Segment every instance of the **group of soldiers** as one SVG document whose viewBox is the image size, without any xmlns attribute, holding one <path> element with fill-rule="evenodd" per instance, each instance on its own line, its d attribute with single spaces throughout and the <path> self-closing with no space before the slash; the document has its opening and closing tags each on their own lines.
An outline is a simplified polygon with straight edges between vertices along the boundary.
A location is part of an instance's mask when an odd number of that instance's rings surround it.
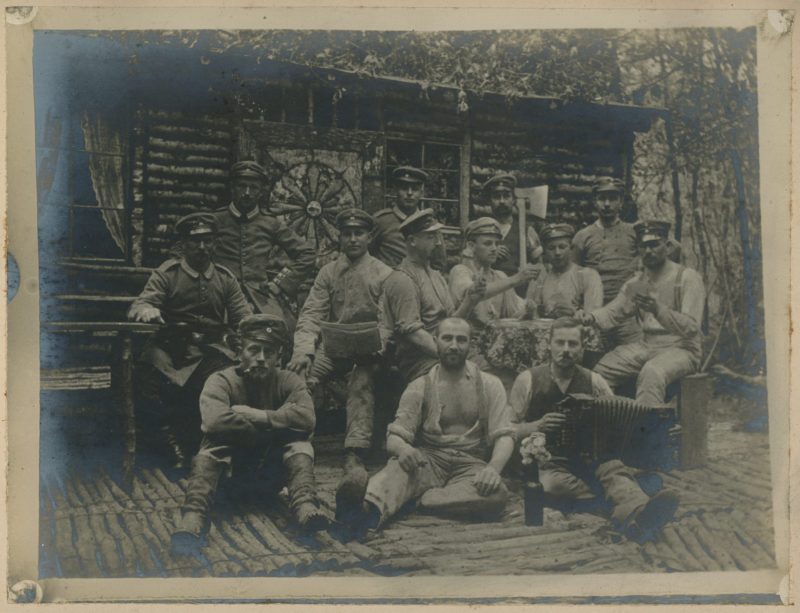
<svg viewBox="0 0 800 613">
<path fill-rule="evenodd" d="M 327 528 L 332 520 L 318 501 L 314 477 L 312 436 L 320 406 L 314 407 L 315 391 L 332 378 L 347 378 L 343 473 L 336 492 L 336 524 L 351 527 L 350 537 L 380 526 L 411 500 L 428 511 L 473 518 L 498 518 L 509 496 L 502 475 L 517 466 L 520 442 L 532 434 L 557 432 L 565 419 L 555 406 L 571 394 L 609 395 L 628 379 L 636 378 L 636 399 L 647 406 L 664 403 L 667 385 L 698 369 L 705 288 L 698 273 L 669 259 L 675 248 L 666 221 L 623 222 L 620 218 L 624 189 L 619 180 L 604 176 L 592 187 L 597 222 L 577 232 L 568 224 L 528 225 L 521 241 L 513 174 L 497 174 L 482 187 L 493 214 L 470 221 L 465 227 L 462 260 L 444 276 L 441 225 L 423 202 L 427 173 L 407 165 L 394 169 L 395 204 L 372 215 L 359 208 L 342 209 L 336 217 L 340 255 L 318 271 L 303 301 L 302 287 L 315 271 L 316 249 L 269 211 L 270 178 L 264 167 L 246 160 L 232 166 L 232 203 L 218 212 L 189 214 L 175 224 L 181 250 L 155 270 L 128 313 L 132 320 L 163 324 L 147 343 L 138 370 L 141 413 L 180 467 L 192 457 L 185 503 L 173 546 L 184 549 L 201 543 L 216 489 L 223 477 L 242 493 L 262 502 L 286 486 L 296 524 L 310 532 Z M 539 466 L 540 481 L 551 500 L 566 504 L 600 501 L 621 533 L 637 540 L 647 539 L 671 517 L 678 502 L 667 490 L 645 495 L 631 470 L 617 459 L 586 467 L 572 458 L 553 457 Z M 493 372 L 474 339 L 497 318 L 551 318 L 549 362 L 522 371 L 508 388 Z M 590 371 L 581 365 L 586 327 L 598 328 L 610 349 Z M 365 463 L 378 438 L 385 446 L 386 466 L 371 477 Z M 388 370 L 402 378 L 403 393 L 392 399 L 377 382 Z M 269 275 L 277 248 L 289 255 L 291 265 Z M 332 343 L 329 328 L 353 332 L 353 344 Z M 374 436 L 376 413 L 389 412 L 387 433 Z"/>
</svg>

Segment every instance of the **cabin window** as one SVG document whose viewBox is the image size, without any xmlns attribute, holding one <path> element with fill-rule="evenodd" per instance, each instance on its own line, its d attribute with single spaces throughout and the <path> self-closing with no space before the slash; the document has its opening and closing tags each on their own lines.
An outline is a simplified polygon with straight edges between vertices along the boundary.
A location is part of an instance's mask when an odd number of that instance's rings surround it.
<svg viewBox="0 0 800 613">
<path fill-rule="evenodd" d="M 386 186 L 392 186 L 391 175 L 393 170 L 399 166 L 408 165 L 423 169 L 430 177 L 425 189 L 423 200 L 426 206 L 434 210 L 438 219 L 446 225 L 460 226 L 460 162 L 461 148 L 458 144 L 432 142 L 420 139 L 392 138 L 386 140 L 387 151 L 386 162 Z M 392 206 L 394 202 L 394 189 L 386 189 L 387 206 Z"/>
</svg>

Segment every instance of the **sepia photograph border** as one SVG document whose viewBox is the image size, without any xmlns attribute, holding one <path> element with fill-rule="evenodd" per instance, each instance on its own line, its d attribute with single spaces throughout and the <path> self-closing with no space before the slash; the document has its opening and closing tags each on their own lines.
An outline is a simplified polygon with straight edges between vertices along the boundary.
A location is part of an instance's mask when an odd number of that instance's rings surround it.
<svg viewBox="0 0 800 613">
<path fill-rule="evenodd" d="M 397 603 L 450 603 L 492 604 L 602 602 L 605 596 L 629 604 L 648 602 L 734 602 L 734 596 L 751 605 L 776 594 L 785 605 L 793 602 L 797 576 L 793 557 L 800 548 L 794 529 L 796 509 L 791 507 L 790 484 L 797 483 L 797 427 L 798 393 L 791 376 L 799 371 L 797 353 L 796 319 L 800 302 L 797 286 L 797 239 L 798 221 L 792 210 L 792 192 L 799 187 L 791 143 L 798 143 L 797 104 L 792 95 L 792 67 L 797 65 L 798 41 L 797 26 L 781 33 L 765 3 L 708 2 L 703 10 L 690 10 L 690 3 L 657 3 L 604 3 L 585 8 L 588 3 L 564 1 L 557 4 L 505 1 L 502 8 L 479 8 L 479 2 L 439 3 L 437 8 L 404 5 L 347 6 L 342 0 L 295 8 L 228 2 L 219 7 L 209 3 L 130 3 L 125 8 L 98 1 L 57 6 L 54 2 L 35 7 L 33 20 L 22 24 L 6 18 L 3 39 L 6 114 L 4 128 L 7 145 L 4 169 L 7 246 L 20 268 L 17 294 L 7 306 L 7 341 L 2 358 L 7 384 L 2 420 L 5 425 L 5 508 L 3 564 L 8 586 L 25 579 L 39 582 L 46 602 L 144 602 Z M 607 27 L 619 28 L 742 27 L 757 27 L 760 177 L 770 450 L 777 569 L 771 571 L 572 576 L 548 574 L 482 578 L 467 583 L 461 577 L 355 578 L 340 577 L 201 579 L 38 579 L 39 413 L 39 294 L 32 51 L 34 30 L 139 29 L 214 29 L 481 30 Z M 784 9 L 797 10 L 797 4 L 783 1 Z"/>
</svg>

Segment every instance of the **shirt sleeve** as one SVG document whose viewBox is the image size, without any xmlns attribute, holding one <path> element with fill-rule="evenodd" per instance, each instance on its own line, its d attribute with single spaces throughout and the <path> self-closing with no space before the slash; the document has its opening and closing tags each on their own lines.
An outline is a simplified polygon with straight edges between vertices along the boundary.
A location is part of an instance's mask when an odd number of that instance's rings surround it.
<svg viewBox="0 0 800 613">
<path fill-rule="evenodd" d="M 632 300 L 629 299 L 627 293 L 629 285 L 639 278 L 635 276 L 624 283 L 616 298 L 603 307 L 593 311 L 594 318 L 601 329 L 609 329 L 620 325 L 633 316 L 636 308 Z"/>
<path fill-rule="evenodd" d="M 705 302 L 705 291 L 702 279 L 696 271 L 689 269 L 684 269 L 681 286 L 681 299 L 680 312 L 669 308 L 662 307 L 658 312 L 656 318 L 665 330 L 684 338 L 692 338 L 701 332 L 700 326 L 702 321 Z"/>
<path fill-rule="evenodd" d="M 221 373 L 215 373 L 207 380 L 200 397 L 199 405 L 202 423 L 201 428 L 204 433 L 220 436 L 233 436 L 249 438 L 256 435 L 257 430 L 250 420 L 232 410 L 232 402 L 230 384 Z"/>
<path fill-rule="evenodd" d="M 133 319 L 143 310 L 149 307 L 163 308 L 167 294 L 168 288 L 168 280 L 162 271 L 157 269 L 153 271 L 147 281 L 143 290 L 130 306 L 128 313 L 128 318 Z"/>
<path fill-rule="evenodd" d="M 332 278 L 331 267 L 325 266 L 319 272 L 302 308 L 296 327 L 294 338 L 294 358 L 314 354 L 320 331 L 320 322 L 328 320 L 330 313 Z"/>
<path fill-rule="evenodd" d="M 513 384 L 509 397 L 509 405 L 511 409 L 514 423 L 522 423 L 525 419 L 530 402 L 531 392 L 531 374 L 529 370 L 526 370 L 517 376 Z"/>
<path fill-rule="evenodd" d="M 293 266 L 284 268 L 273 278 L 273 282 L 288 296 L 292 297 L 296 296 L 299 287 L 305 279 L 311 277 L 314 272 L 316 257 L 315 251 L 311 244 L 302 238 L 284 223 L 277 220 L 273 232 L 273 241 L 281 247 L 289 256 L 292 260 Z"/>
<path fill-rule="evenodd" d="M 512 410 L 508 402 L 504 387 L 498 378 L 478 371 L 478 376 L 484 377 L 484 387 L 487 398 L 489 404 L 488 409 L 487 442 L 489 446 L 493 446 L 497 439 L 504 436 L 513 436 L 515 429 L 513 425 Z"/>
<path fill-rule="evenodd" d="M 458 264 L 453 267 L 450 272 L 448 283 L 451 295 L 456 306 L 461 303 L 468 290 L 473 286 L 474 282 L 472 273 L 466 265 Z"/>
<path fill-rule="evenodd" d="M 278 375 L 278 383 L 281 395 L 284 399 L 283 403 L 278 409 L 267 412 L 270 425 L 274 428 L 282 429 L 290 428 L 309 432 L 313 432 L 315 424 L 315 413 L 312 399 L 306 385 L 300 377 L 293 372 L 281 371 Z"/>
<path fill-rule="evenodd" d="M 394 421 L 387 428 L 387 435 L 396 435 L 410 445 L 414 444 L 417 432 L 422 424 L 422 410 L 424 399 L 424 377 L 419 377 L 411 382 L 401 396 Z"/>
<path fill-rule="evenodd" d="M 404 272 L 394 271 L 387 279 L 384 284 L 385 317 L 387 322 L 391 322 L 393 333 L 400 335 L 409 335 L 424 327 L 421 317 L 418 291 L 414 283 Z"/>
<path fill-rule="evenodd" d="M 612 396 L 613 392 L 609 385 L 603 377 L 597 373 L 593 372 L 591 374 L 592 387 L 593 397 Z"/>
<path fill-rule="evenodd" d="M 590 268 L 584 268 L 581 272 L 584 281 L 583 308 L 584 312 L 591 313 L 603 306 L 603 290 L 602 281 L 598 273 L 594 270 Z"/>
</svg>

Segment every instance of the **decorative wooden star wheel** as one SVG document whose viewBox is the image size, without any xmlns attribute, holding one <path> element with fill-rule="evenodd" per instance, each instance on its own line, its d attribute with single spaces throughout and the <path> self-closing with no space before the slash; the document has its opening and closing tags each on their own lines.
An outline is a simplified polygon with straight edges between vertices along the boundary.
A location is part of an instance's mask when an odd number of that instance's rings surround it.
<svg viewBox="0 0 800 613">
<path fill-rule="evenodd" d="M 343 209 L 358 205 L 355 194 L 342 173 L 322 163 L 313 160 L 297 164 L 287 169 L 276 183 L 270 198 L 270 208 L 272 212 L 282 216 L 293 230 L 316 246 L 319 260 L 328 259 L 333 253 L 338 251 L 338 232 L 335 226 L 335 217 Z"/>
</svg>

